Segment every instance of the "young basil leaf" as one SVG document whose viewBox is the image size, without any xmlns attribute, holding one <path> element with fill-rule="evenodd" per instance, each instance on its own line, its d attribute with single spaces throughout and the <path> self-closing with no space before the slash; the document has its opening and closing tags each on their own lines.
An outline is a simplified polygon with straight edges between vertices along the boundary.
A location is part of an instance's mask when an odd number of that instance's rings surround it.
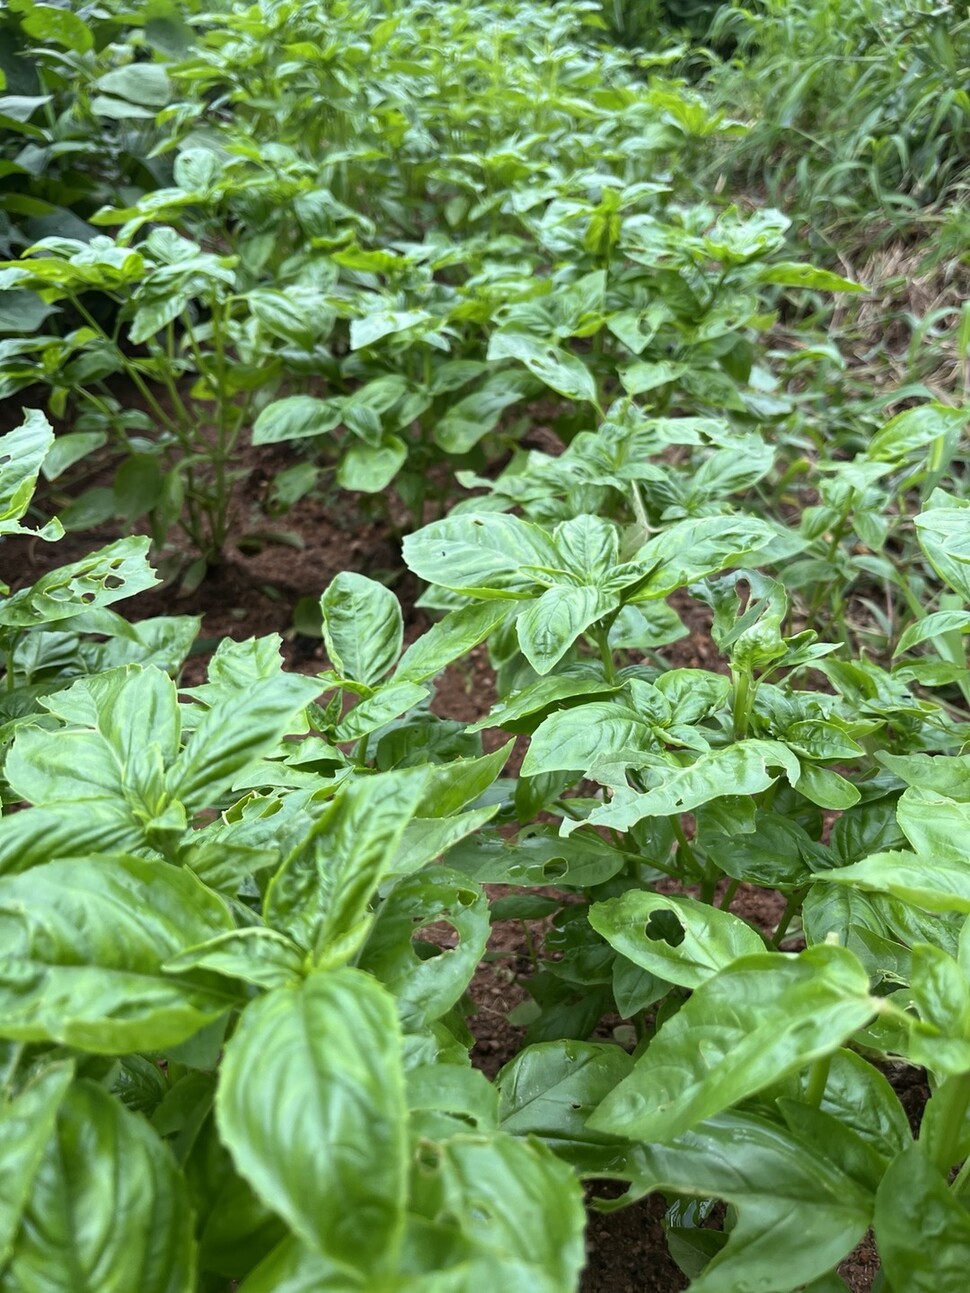
<svg viewBox="0 0 970 1293">
<path fill-rule="evenodd" d="M 319 684 L 312 679 L 290 674 L 280 674 L 252 685 L 245 692 L 217 704 L 202 715 L 187 745 L 167 773 L 166 782 L 170 795 L 184 804 L 189 811 L 197 811 L 214 805 L 231 786 L 240 772 L 292 730 L 292 724 L 299 714 L 319 693 Z"/>
<path fill-rule="evenodd" d="M 267 924 L 284 931 L 302 947 L 309 951 L 317 964 L 339 964 L 355 954 L 371 926 L 370 905 L 379 884 L 387 870 L 423 792 L 423 777 L 417 773 L 397 772 L 355 781 L 341 788 L 308 835 L 288 857 L 268 886 L 264 906 Z"/>
<path fill-rule="evenodd" d="M 398 600 L 390 590 L 374 581 L 354 572 L 342 572 L 335 577 L 321 599 L 324 639 L 330 660 L 343 677 L 370 686 L 375 685 L 393 666 L 399 657 L 403 641 L 403 618 Z"/>
<path fill-rule="evenodd" d="M 486 357 L 492 361 L 513 358 L 523 363 L 530 372 L 553 390 L 569 399 L 597 403 L 596 383 L 592 373 L 577 356 L 546 341 L 518 332 L 500 330 L 492 334 Z"/>
<path fill-rule="evenodd" d="M 510 600 L 490 600 L 482 603 L 467 605 L 450 612 L 407 648 L 400 660 L 394 675 L 396 681 L 423 682 L 441 672 L 449 663 L 470 651 L 497 629 L 512 609 L 517 608 L 517 602 Z"/>
<path fill-rule="evenodd" d="M 456 816 L 444 817 L 415 817 L 408 823 L 386 872 L 388 878 L 397 878 L 412 874 L 435 860 L 445 857 L 455 845 L 470 837 L 477 837 L 479 830 L 497 814 L 502 805 L 496 803 L 482 808 L 463 811 Z"/>
<path fill-rule="evenodd" d="M 39 473 L 54 444 L 53 428 L 39 410 L 24 410 L 24 421 L 21 426 L 0 436 L 0 534 L 32 533 L 18 525 L 31 503 Z M 42 538 L 55 539 L 63 532 L 57 523 L 52 523 L 38 532 Z"/>
<path fill-rule="evenodd" d="M 194 947 L 189 948 L 167 961 L 163 967 L 166 973 L 179 974 L 196 969 L 202 969 L 268 989 L 296 984 L 304 975 L 306 968 L 306 955 L 296 944 L 279 932 L 258 925 L 227 932 Z"/>
<path fill-rule="evenodd" d="M 618 598 L 591 587 L 572 587 L 559 584 L 548 589 L 519 614 L 516 625 L 518 640 L 523 653 L 538 675 L 545 675 L 559 662 L 576 640 L 589 626 L 618 608 Z"/>
<path fill-rule="evenodd" d="M 238 1168 L 260 1197 L 286 1220 L 300 1238 L 344 1271 L 350 1287 L 369 1279 L 374 1288 L 396 1270 L 403 1233 L 406 1184 L 406 1109 L 397 1014 L 392 996 L 369 976 L 353 968 L 312 975 L 298 989 L 278 988 L 250 1005 L 226 1048 L 216 1106 L 220 1132 Z"/>
</svg>

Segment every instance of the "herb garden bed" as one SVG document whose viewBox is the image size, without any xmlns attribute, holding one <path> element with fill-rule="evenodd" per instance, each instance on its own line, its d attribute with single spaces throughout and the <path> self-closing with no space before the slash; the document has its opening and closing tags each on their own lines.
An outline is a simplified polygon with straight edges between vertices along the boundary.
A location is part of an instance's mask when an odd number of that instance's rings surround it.
<svg viewBox="0 0 970 1293">
<path fill-rule="evenodd" d="M 970 726 L 967 408 L 966 95 L 954 90 L 967 61 L 970 24 L 942 8 L 914 28 L 909 0 L 884 6 L 876 43 L 868 3 L 758 6 L 651 5 L 649 48 L 617 47 L 596 4 L 479 4 L 16 0 L 0 16 L 0 520 L 6 581 L 0 604 L 0 1293 L 772 1293 L 964 1293 L 970 1252 Z M 769 117 L 779 65 L 805 48 L 813 60 L 783 93 L 785 129 Z M 701 25 L 732 63 L 687 42 Z M 632 39 L 623 3 L 607 16 Z"/>
</svg>

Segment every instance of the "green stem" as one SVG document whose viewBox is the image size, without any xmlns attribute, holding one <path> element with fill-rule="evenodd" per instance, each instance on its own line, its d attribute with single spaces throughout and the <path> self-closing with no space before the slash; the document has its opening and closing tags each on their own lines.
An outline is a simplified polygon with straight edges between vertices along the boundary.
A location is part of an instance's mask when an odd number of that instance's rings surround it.
<svg viewBox="0 0 970 1293">
<path fill-rule="evenodd" d="M 616 673 L 612 653 L 608 640 L 608 630 L 604 624 L 597 624 L 592 631 L 593 636 L 598 646 L 607 682 L 612 683 L 616 681 Z"/>
<path fill-rule="evenodd" d="M 707 877 L 704 869 L 698 860 L 694 851 L 684 832 L 679 816 L 673 815 L 669 819 L 675 837 L 679 846 L 678 850 L 689 867 L 699 878 L 702 884 L 706 883 Z"/>
<path fill-rule="evenodd" d="M 816 1109 L 820 1108 L 829 1076 L 832 1056 L 827 1056 L 815 1061 L 811 1066 L 806 1096 L 806 1102 Z"/>
<path fill-rule="evenodd" d="M 26 1046 L 22 1043 L 16 1043 L 11 1047 L 5 1071 L 0 1082 L 0 1092 L 5 1097 L 10 1096 L 13 1090 L 13 1084 Z"/>
<path fill-rule="evenodd" d="M 718 905 L 721 910 L 729 910 L 740 884 L 740 880 L 736 879 L 732 879 L 729 883 Z"/>
<path fill-rule="evenodd" d="M 802 888 L 793 892 L 788 899 L 781 918 L 773 936 L 772 943 L 776 949 L 780 946 L 794 917 L 801 905 L 806 890 Z"/>
<path fill-rule="evenodd" d="M 970 1177 L 970 1158 L 967 1158 L 964 1162 L 951 1185 L 951 1190 L 955 1196 L 959 1196 L 963 1191 Z"/>
<path fill-rule="evenodd" d="M 119 351 L 125 371 L 160 423 L 178 438 L 178 429 L 162 408 L 138 370 L 137 365 L 121 352 Z M 72 295 L 69 298 L 80 315 L 97 334 L 105 340 L 110 340 L 107 335 L 87 309 L 83 305 L 78 297 Z"/>
</svg>

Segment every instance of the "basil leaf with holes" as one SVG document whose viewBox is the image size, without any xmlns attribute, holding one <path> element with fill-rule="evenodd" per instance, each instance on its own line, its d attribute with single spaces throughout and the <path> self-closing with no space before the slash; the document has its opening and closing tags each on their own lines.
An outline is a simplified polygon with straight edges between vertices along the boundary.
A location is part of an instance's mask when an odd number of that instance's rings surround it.
<svg viewBox="0 0 970 1293">
<path fill-rule="evenodd" d="M 868 993 L 868 978 L 855 956 L 842 947 L 819 945 L 798 955 L 768 954 L 744 957 L 699 986 L 680 1011 L 664 1024 L 628 1077 L 611 1093 L 590 1119 L 590 1129 L 663 1144 L 775 1081 L 835 1051 L 876 1012 L 876 1004 Z"/>
</svg>

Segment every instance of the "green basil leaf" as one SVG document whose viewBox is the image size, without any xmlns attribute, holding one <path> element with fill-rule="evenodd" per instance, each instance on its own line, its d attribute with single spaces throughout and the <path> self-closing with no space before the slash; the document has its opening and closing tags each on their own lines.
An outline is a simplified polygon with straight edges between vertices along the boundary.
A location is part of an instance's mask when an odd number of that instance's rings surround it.
<svg viewBox="0 0 970 1293">
<path fill-rule="evenodd" d="M 396 1270 L 403 1233 L 406 1180 L 406 1107 L 400 1053 L 401 1042 L 394 1001 L 372 978 L 353 968 L 313 975 L 297 989 L 276 989 L 250 1005 L 226 1048 L 216 1106 L 220 1132 L 239 1170 L 268 1205 L 282 1216 L 302 1240 L 345 1271 L 351 1288 L 365 1274 L 378 1286 Z"/>
<path fill-rule="evenodd" d="M 13 1099 L 0 1105 L 0 1270 L 4 1269 L 11 1254 L 22 1216 L 54 1130 L 59 1107 L 73 1079 L 73 1066 L 69 1063 L 59 1063 L 47 1067 Z"/>
<path fill-rule="evenodd" d="M 324 435 L 335 429 L 341 422 L 343 414 L 343 401 L 338 399 L 323 400 L 307 395 L 296 395 L 275 401 L 264 408 L 255 420 L 252 437 L 255 445 L 269 444 Z"/>
<path fill-rule="evenodd" d="M 889 893 L 905 902 L 930 912 L 970 912 L 970 867 L 965 859 L 958 861 L 952 858 L 890 850 L 872 855 L 860 862 L 825 874 L 824 879 L 826 883 L 856 886 L 864 891 Z"/>
<path fill-rule="evenodd" d="M 591 1129 L 663 1144 L 775 1081 L 836 1050 L 875 1013 L 875 1003 L 868 995 L 868 978 L 856 958 L 844 948 L 822 944 L 796 956 L 773 954 L 745 957 L 703 983 L 675 1016 L 665 1023 L 628 1078 L 618 1086 L 589 1121 Z"/>
<path fill-rule="evenodd" d="M 495 1082 L 499 1095 L 499 1117 L 501 1129 L 514 1135 L 538 1137 L 577 1170 L 584 1172 L 606 1171 L 616 1160 L 623 1142 L 587 1128 L 587 1117 L 632 1068 L 632 1059 L 617 1046 L 567 1040 L 529 1045 L 501 1070 Z"/>
<path fill-rule="evenodd" d="M 486 602 L 468 605 L 450 612 L 407 648 L 400 660 L 394 676 L 397 681 L 423 682 L 441 672 L 449 663 L 465 654 L 491 634 L 503 621 L 510 610 L 518 608 L 514 601 L 491 600 Z"/>
<path fill-rule="evenodd" d="M 0 1035 L 26 1041 L 55 1041 L 84 1050 L 121 1054 L 131 1051 L 163 1049 L 184 1040 L 224 1012 L 238 998 L 163 973 L 161 964 L 187 947 L 233 928 L 228 908 L 188 870 L 134 858 L 79 858 L 50 862 L 22 875 L 0 878 L 0 948 Z"/>
<path fill-rule="evenodd" d="M 517 637 L 523 653 L 538 675 L 545 675 L 556 665 L 578 638 L 590 625 L 606 616 L 618 606 L 617 598 L 592 587 L 572 587 L 557 585 L 548 589 L 520 613 L 516 621 Z"/>
<path fill-rule="evenodd" d="M 70 1089 L 59 1107 L 55 1136 L 48 1142 L 6 1276 L 0 1282 L 4 1293 L 27 1290 L 39 1293 L 127 1293 L 135 1287 L 141 1293 L 192 1293 L 195 1287 L 195 1246 L 187 1191 L 170 1152 L 143 1118 L 128 1111 L 101 1087 L 90 1081 L 79 1081 Z"/>
<path fill-rule="evenodd" d="M 399 657 L 403 642 L 403 618 L 398 600 L 388 588 L 356 572 L 342 572 L 335 577 L 321 599 L 324 639 L 330 660 L 342 676 L 369 686 L 375 685 L 393 666 Z"/>
<path fill-rule="evenodd" d="M 884 1176 L 875 1200 L 874 1229 L 879 1253 L 892 1287 L 911 1293 L 960 1293 L 965 1287 L 970 1254 L 970 1217 L 962 1204 L 951 1192 L 944 1177 L 930 1161 L 922 1145 L 913 1144 L 896 1158 Z"/>
<path fill-rule="evenodd" d="M 588 921 L 617 951 L 638 965 L 667 982 L 694 989 L 740 957 L 765 952 L 764 942 L 760 935 L 742 920 L 728 912 L 687 897 L 630 890 L 619 897 L 591 905 Z"/>
<path fill-rule="evenodd" d="M 542 1145 L 500 1133 L 489 1137 L 462 1134 L 428 1146 L 419 1158 L 412 1179 L 412 1211 L 416 1214 L 407 1236 L 405 1257 L 408 1269 L 423 1274 L 436 1293 L 462 1293 L 473 1288 L 487 1288 L 492 1293 L 574 1293 L 585 1258 L 583 1232 L 585 1217 L 579 1184 L 572 1170 Z"/>
<path fill-rule="evenodd" d="M 290 674 L 281 674 L 254 684 L 241 693 L 216 704 L 202 715 L 187 745 L 165 777 L 169 793 L 193 812 L 215 805 L 246 767 L 275 746 L 280 739 L 293 731 L 293 722 L 319 693 L 319 684 L 312 679 Z"/>
<path fill-rule="evenodd" d="M 738 1212 L 727 1243 L 691 1285 L 691 1293 L 724 1293 L 728 1289 L 758 1289 L 760 1293 L 789 1293 L 830 1270 L 855 1247 L 867 1230 L 872 1216 L 872 1197 L 829 1157 L 825 1149 L 796 1138 L 788 1131 L 748 1114 L 722 1113 L 669 1143 L 639 1147 L 630 1158 L 628 1174 L 638 1195 L 658 1190 L 696 1198 L 721 1198 Z"/>
<path fill-rule="evenodd" d="M 597 389 L 593 375 L 579 357 L 555 345 L 519 332 L 498 331 L 493 333 L 488 346 L 487 357 L 491 362 L 511 358 L 521 361 L 533 375 L 565 398 L 593 403 L 597 403 Z"/>
<path fill-rule="evenodd" d="M 428 582 L 473 596 L 493 598 L 518 597 L 538 595 L 537 575 L 562 569 L 561 557 L 548 534 L 538 526 L 504 513 L 463 513 L 431 524 L 404 539 L 403 549 L 405 562 L 414 573 Z"/>
</svg>

